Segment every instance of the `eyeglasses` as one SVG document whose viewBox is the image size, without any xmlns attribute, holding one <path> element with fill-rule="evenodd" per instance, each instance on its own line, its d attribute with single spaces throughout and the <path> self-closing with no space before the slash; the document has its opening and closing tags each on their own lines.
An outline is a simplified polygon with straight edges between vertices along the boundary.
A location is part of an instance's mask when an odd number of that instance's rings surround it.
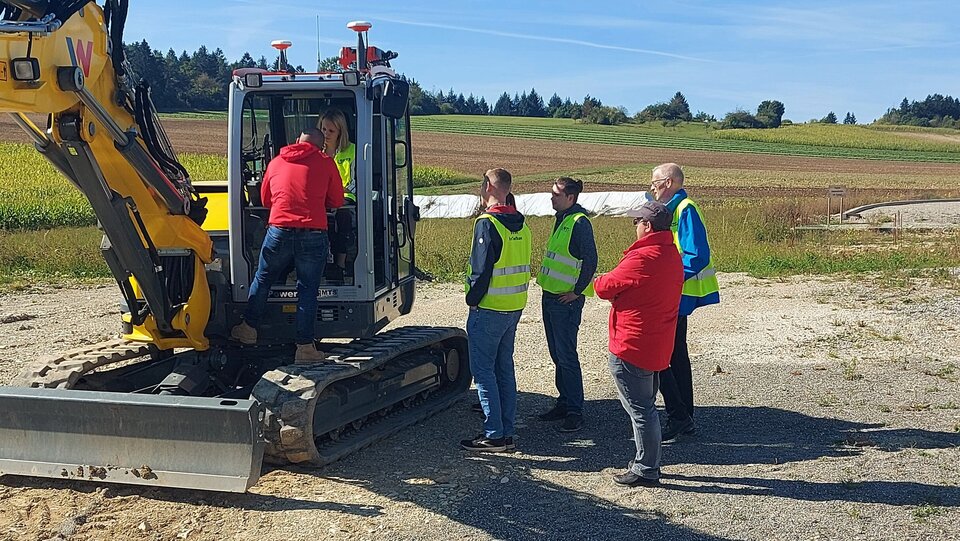
<svg viewBox="0 0 960 541">
<path fill-rule="evenodd" d="M 651 182 L 651 186 L 654 186 L 658 184 L 658 183 L 662 183 L 671 180 L 670 178 L 662 178 L 658 179 L 653 179 Z"/>
<path fill-rule="evenodd" d="M 633 219 L 633 224 L 634 226 L 638 225 L 642 222 L 647 222 L 647 220 L 643 218 L 638 217 Z"/>
</svg>

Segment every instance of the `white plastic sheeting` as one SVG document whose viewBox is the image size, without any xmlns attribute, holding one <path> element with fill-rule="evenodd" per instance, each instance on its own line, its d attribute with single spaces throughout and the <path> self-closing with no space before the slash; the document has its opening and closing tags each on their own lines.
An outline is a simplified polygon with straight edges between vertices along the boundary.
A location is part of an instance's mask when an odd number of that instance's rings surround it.
<svg viewBox="0 0 960 541">
<path fill-rule="evenodd" d="M 462 218 L 475 216 L 480 204 L 479 195 L 460 194 L 462 195 L 448 195 L 430 196 L 414 195 L 414 202 L 420 209 L 421 218 Z M 585 209 L 597 215 L 624 215 L 627 210 L 637 208 L 647 200 L 647 192 L 592 192 L 580 194 L 578 201 Z M 522 214 L 529 216 L 551 216 L 555 214 L 550 201 L 551 197 L 550 193 L 537 193 L 535 194 L 524 194 L 515 196 L 518 209 Z"/>
</svg>

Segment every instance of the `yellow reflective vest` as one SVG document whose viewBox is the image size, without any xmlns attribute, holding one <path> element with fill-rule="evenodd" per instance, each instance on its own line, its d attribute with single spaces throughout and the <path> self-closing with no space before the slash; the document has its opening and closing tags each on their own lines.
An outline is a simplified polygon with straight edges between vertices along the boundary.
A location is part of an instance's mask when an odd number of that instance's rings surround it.
<svg viewBox="0 0 960 541">
<path fill-rule="evenodd" d="M 705 268 L 696 275 L 685 280 L 682 291 L 682 295 L 701 299 L 715 293 L 719 293 L 719 288 L 715 270 L 711 256 Z M 686 207 L 690 206 L 700 216 L 702 222 L 702 216 L 697 205 L 689 198 L 684 198 L 677 206 L 674 213 L 671 228 L 675 243 L 682 257 L 683 253 L 678 233 L 680 215 Z"/>
<path fill-rule="evenodd" d="M 339 171 L 342 180 L 345 198 L 355 203 L 357 201 L 356 192 L 356 183 L 352 176 L 352 164 L 355 159 L 356 153 L 356 149 L 355 144 L 350 143 L 345 149 L 338 151 L 333 158 Z"/>
<path fill-rule="evenodd" d="M 492 277 L 487 291 L 478 304 L 480 308 L 498 311 L 514 311 L 521 310 L 526 306 L 528 286 L 531 274 L 530 267 L 532 248 L 531 231 L 525 223 L 518 232 L 509 231 L 494 215 L 485 213 L 478 217 L 475 224 L 482 220 L 490 220 L 501 237 L 503 245 L 500 256 L 493 266 Z M 467 277 L 473 273 L 468 262 Z M 470 287 L 468 282 L 465 289 L 468 293 Z"/>
<path fill-rule="evenodd" d="M 572 292 L 579 278 L 583 261 L 572 256 L 569 249 L 575 223 L 580 219 L 588 219 L 584 213 L 575 213 L 566 217 L 552 234 L 548 242 L 540 270 L 537 277 L 537 283 L 547 292 L 557 294 Z M 586 296 L 594 296 L 592 279 L 582 293 Z"/>
</svg>

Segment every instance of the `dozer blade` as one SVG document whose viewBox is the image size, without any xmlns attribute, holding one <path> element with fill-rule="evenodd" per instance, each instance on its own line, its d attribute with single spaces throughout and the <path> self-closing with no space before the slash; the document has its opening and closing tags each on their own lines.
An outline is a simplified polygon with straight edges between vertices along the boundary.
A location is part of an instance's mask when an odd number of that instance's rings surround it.
<svg viewBox="0 0 960 541">
<path fill-rule="evenodd" d="M 4 474 L 233 492 L 243 492 L 257 481 L 260 475 L 265 442 L 262 433 L 263 408 L 254 400 L 230 400 L 210 398 L 111 393 L 71 390 L 0 387 L 0 476 Z"/>
</svg>

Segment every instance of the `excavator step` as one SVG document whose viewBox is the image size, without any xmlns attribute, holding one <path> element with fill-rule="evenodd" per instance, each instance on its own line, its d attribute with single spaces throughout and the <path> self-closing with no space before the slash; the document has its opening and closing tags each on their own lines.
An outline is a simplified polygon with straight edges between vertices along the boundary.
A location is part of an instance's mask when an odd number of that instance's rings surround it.
<svg viewBox="0 0 960 541">
<path fill-rule="evenodd" d="M 111 393 L 54 389 L 0 387 L 0 476 L 5 474 L 233 492 L 243 492 L 259 480 L 265 443 L 262 432 L 263 408 L 254 400 L 231 400 L 212 398 Z"/>
</svg>

